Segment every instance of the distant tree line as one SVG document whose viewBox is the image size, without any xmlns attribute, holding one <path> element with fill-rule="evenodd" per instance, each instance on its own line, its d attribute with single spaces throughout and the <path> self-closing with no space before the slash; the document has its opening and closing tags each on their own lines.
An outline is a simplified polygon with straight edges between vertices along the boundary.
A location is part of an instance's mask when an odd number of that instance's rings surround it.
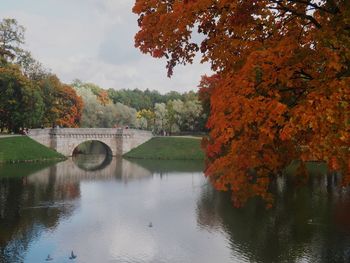
<svg viewBox="0 0 350 263">
<path fill-rule="evenodd" d="M 153 109 L 156 103 L 166 103 L 171 100 L 186 100 L 190 96 L 195 96 L 195 93 L 192 91 L 188 93 L 180 93 L 175 91 L 171 91 L 163 95 L 159 93 L 159 92 L 155 90 L 151 90 L 147 89 L 144 91 L 137 89 L 130 90 L 124 89 L 118 90 L 112 89 L 108 89 L 108 94 L 111 100 L 115 103 L 119 102 L 136 109 L 138 111 L 145 109 L 149 110 Z"/>
<path fill-rule="evenodd" d="M 17 132 L 21 129 L 28 128 L 51 127 L 130 127 L 150 130 L 158 134 L 169 134 L 179 132 L 196 132 L 204 130 L 207 114 L 203 112 L 202 106 L 198 98 L 198 94 L 192 91 L 183 94 L 173 91 L 163 94 L 153 90 L 142 91 L 138 89 L 130 90 L 123 89 L 119 90 L 111 89 L 106 90 L 92 83 L 84 83 L 79 80 L 75 80 L 69 85 L 62 83 L 58 77 L 43 67 L 41 63 L 34 59 L 29 51 L 23 49 L 25 29 L 14 19 L 2 19 L 0 24 L 0 131 Z"/>
<path fill-rule="evenodd" d="M 151 91 L 147 89 L 144 91 L 138 89 L 130 90 L 123 89 L 119 90 L 110 89 L 106 90 L 92 83 L 84 83 L 79 80 L 74 80 L 72 85 L 83 100 L 84 106 L 81 125 L 84 127 L 115 127 L 130 126 L 130 127 L 150 130 L 158 134 L 169 134 L 181 132 L 195 132 L 204 131 L 207 114 L 203 112 L 202 105 L 198 97 L 198 94 L 192 91 L 183 94 L 173 91 L 169 92 L 163 95 L 154 90 Z"/>
<path fill-rule="evenodd" d="M 84 105 L 82 113 L 81 127 L 102 127 L 106 128 L 119 127 L 127 127 L 125 126 L 135 127 L 136 121 L 136 110 L 119 102 L 114 103 L 109 97 L 107 91 L 101 88 L 94 84 L 88 83 L 84 83 L 76 79 L 72 84 L 72 85 L 83 101 Z"/>
</svg>

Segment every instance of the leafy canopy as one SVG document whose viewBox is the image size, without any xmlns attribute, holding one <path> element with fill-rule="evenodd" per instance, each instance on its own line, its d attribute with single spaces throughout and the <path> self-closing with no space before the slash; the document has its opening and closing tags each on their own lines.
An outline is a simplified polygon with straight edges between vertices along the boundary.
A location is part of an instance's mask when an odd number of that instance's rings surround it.
<svg viewBox="0 0 350 263">
<path fill-rule="evenodd" d="M 330 169 L 343 171 L 343 184 L 349 183 L 350 114 L 350 2 L 345 0 L 146 0 L 136 0 L 133 10 L 138 16 L 139 31 L 135 37 L 135 44 L 142 52 L 150 54 L 154 57 L 165 57 L 167 61 L 168 76 L 172 76 L 175 65 L 191 63 L 196 55 L 200 54 L 203 62 L 209 62 L 216 75 L 204 78 L 202 82 L 202 94 L 206 107 L 210 107 L 210 115 L 207 125 L 210 130 L 210 135 L 205 147 L 208 159 L 206 172 L 217 189 L 232 190 L 234 203 L 239 206 L 245 203 L 250 197 L 261 196 L 270 206 L 274 200 L 268 191 L 269 183 L 292 159 L 326 161 Z"/>
</svg>

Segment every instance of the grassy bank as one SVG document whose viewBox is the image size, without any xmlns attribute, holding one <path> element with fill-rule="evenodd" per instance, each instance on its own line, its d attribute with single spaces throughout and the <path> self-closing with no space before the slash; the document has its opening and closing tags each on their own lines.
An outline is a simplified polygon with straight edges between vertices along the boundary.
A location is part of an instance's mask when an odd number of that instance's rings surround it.
<svg viewBox="0 0 350 263">
<path fill-rule="evenodd" d="M 204 160 L 204 153 L 201 147 L 201 140 L 197 138 L 171 137 L 156 137 L 125 154 L 124 157 L 130 158 L 145 159 L 152 159 L 175 160 Z"/>
<path fill-rule="evenodd" d="M 25 136 L 18 136 L 14 137 L 0 138 L 0 163 L 15 162 L 35 161 L 39 161 L 56 160 L 65 159 L 65 157 L 53 150 L 48 148 Z"/>
</svg>

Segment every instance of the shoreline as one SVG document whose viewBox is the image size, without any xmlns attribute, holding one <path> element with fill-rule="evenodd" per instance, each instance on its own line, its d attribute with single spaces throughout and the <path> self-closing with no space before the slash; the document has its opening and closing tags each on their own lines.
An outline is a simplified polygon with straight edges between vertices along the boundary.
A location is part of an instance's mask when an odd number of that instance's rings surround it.
<svg viewBox="0 0 350 263">
<path fill-rule="evenodd" d="M 123 155 L 123 157 L 129 159 L 152 160 L 172 160 L 195 161 L 205 161 L 205 156 L 204 152 L 201 147 L 201 139 L 187 136 L 168 136 L 164 137 L 160 136 L 157 136 L 146 142 L 138 147 Z"/>
<path fill-rule="evenodd" d="M 9 163 L 9 164 L 24 163 L 55 162 L 62 161 L 66 159 L 66 157 L 59 153 L 37 142 L 26 136 L 20 135 L 15 135 L 13 136 L 0 136 L 0 164 L 4 164 Z"/>
<path fill-rule="evenodd" d="M 39 163 L 56 162 L 64 161 L 68 158 L 64 157 L 65 158 L 61 157 L 63 158 L 51 158 L 35 159 L 21 160 L 17 159 L 13 160 L 0 160 L 0 164 L 9 164 L 26 163 Z"/>
</svg>

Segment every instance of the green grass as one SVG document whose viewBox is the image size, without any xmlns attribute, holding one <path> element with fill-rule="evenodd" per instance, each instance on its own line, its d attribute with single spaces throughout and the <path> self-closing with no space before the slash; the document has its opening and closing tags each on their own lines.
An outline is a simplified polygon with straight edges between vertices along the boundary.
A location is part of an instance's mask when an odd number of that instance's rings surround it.
<svg viewBox="0 0 350 263">
<path fill-rule="evenodd" d="M 57 160 L 61 159 L 65 159 L 65 157 L 53 150 L 48 148 L 25 136 L 20 136 L 16 137 L 0 138 L 0 163 L 13 162 L 38 161 Z"/>
<path fill-rule="evenodd" d="M 201 148 L 201 140 L 194 138 L 168 137 L 156 137 L 125 154 L 124 157 L 130 158 L 145 159 L 151 159 L 174 160 L 204 160 L 204 153 Z"/>
</svg>

